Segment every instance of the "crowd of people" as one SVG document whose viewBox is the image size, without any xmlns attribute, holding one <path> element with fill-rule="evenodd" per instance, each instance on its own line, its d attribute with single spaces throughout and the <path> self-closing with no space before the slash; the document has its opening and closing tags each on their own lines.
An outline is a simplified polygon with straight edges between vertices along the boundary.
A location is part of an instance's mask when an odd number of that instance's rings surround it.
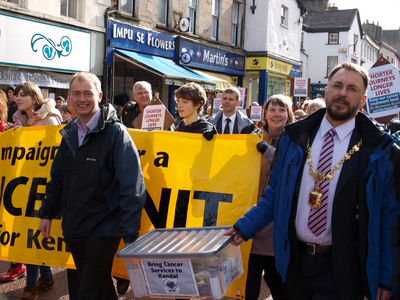
<svg viewBox="0 0 400 300">
<path fill-rule="evenodd" d="M 351 63 L 341 63 L 329 76 L 324 99 L 307 100 L 294 106 L 290 98 L 283 95 L 273 95 L 263 104 L 262 123 L 255 123 L 237 109 L 240 96 L 238 88 L 230 87 L 224 91 L 219 112 L 212 116 L 208 106 L 206 117 L 201 115 L 207 100 L 205 90 L 197 83 L 189 83 L 176 90 L 175 98 L 179 119 L 169 130 L 201 134 L 208 142 L 217 134 L 258 134 L 263 138 L 256 148 L 261 154 L 261 165 L 257 204 L 226 233 L 234 235 L 234 246 L 253 238 L 248 265 L 245 299 L 259 298 L 262 277 L 269 287 L 274 300 L 298 299 L 302 300 L 359 299 L 396 299 L 400 282 L 400 176 L 400 151 L 396 139 L 399 134 L 396 122 L 388 125 L 386 131 L 361 112 L 366 99 L 369 77 L 364 69 Z M 51 180 L 47 183 L 46 192 L 40 211 L 41 222 L 39 228 L 45 238 L 49 237 L 53 218 L 61 213 L 63 235 L 74 259 L 76 271 L 68 270 L 70 299 L 118 299 L 117 294 L 125 294 L 130 282 L 117 277 L 117 293 L 111 277 L 113 260 L 121 238 L 128 245 L 138 238 L 141 212 L 145 204 L 146 192 L 137 149 L 128 131 L 153 98 L 151 86 L 147 81 L 137 81 L 133 87 L 133 100 L 126 103 L 119 115 L 111 104 L 101 105 L 102 95 L 100 80 L 93 73 L 79 72 L 71 78 L 67 100 L 60 96 L 55 99 L 44 99 L 37 85 L 28 83 L 8 87 L 5 93 L 0 90 L 0 130 L 16 130 L 20 127 L 67 124 L 60 130 L 62 140 L 51 168 Z M 9 272 L 0 275 L 0 283 L 28 276 L 22 299 L 36 300 L 40 292 L 55 286 L 50 267 L 11 263 Z"/>
</svg>

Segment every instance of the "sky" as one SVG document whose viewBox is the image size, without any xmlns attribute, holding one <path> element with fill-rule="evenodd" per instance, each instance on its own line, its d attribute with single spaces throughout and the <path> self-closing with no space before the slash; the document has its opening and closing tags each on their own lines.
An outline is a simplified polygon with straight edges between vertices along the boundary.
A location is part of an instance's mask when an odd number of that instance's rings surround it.
<svg viewBox="0 0 400 300">
<path fill-rule="evenodd" d="M 380 25 L 384 29 L 400 29 L 400 0 L 381 0 L 377 1 L 367 0 L 329 0 L 329 3 L 333 4 L 340 9 L 349 9 L 358 8 L 360 13 L 361 22 L 362 24 L 368 20 L 371 24 L 373 20 L 376 25 L 378 20 Z"/>
</svg>

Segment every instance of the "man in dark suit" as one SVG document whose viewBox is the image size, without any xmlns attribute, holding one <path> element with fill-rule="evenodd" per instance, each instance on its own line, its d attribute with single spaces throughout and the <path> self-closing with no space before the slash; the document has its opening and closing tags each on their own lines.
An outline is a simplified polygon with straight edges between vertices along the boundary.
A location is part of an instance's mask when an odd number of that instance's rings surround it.
<svg viewBox="0 0 400 300">
<path fill-rule="evenodd" d="M 240 96 L 240 93 L 238 89 L 234 87 L 230 87 L 223 92 L 222 107 L 223 110 L 219 112 L 214 116 L 207 120 L 216 127 L 219 134 L 247 134 L 252 132 L 255 128 L 253 122 L 240 112 L 236 110 Z"/>
<path fill-rule="evenodd" d="M 274 221 L 274 246 L 277 269 L 287 284 L 291 299 L 303 300 L 363 300 L 365 295 L 368 299 L 388 300 L 392 294 L 398 294 L 400 271 L 400 247 L 399 242 L 400 228 L 400 150 L 391 137 L 377 128 L 359 109 L 364 105 L 369 79 L 367 71 L 359 66 L 345 62 L 336 67 L 329 76 L 326 91 L 326 110 L 322 109 L 303 120 L 286 126 L 286 132 L 280 140 L 274 159 L 269 185 L 255 206 L 241 218 L 227 234 L 236 233 L 233 244 L 237 245 L 253 236 L 270 222 Z"/>
</svg>

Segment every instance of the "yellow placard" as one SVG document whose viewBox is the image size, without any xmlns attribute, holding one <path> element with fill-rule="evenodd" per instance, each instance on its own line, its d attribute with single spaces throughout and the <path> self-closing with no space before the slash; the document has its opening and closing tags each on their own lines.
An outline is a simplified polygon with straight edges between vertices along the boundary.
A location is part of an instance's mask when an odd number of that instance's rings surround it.
<svg viewBox="0 0 400 300">
<path fill-rule="evenodd" d="M 131 129 L 129 131 L 139 151 L 148 197 L 142 213 L 140 235 L 155 228 L 187 227 L 218 226 L 231 225 L 256 203 L 260 165 L 260 155 L 255 148 L 260 139 L 257 135 L 216 135 L 212 141 L 207 141 L 199 134 L 181 133 L 165 131 L 156 131 L 148 132 Z M 51 164 L 61 141 L 58 126 L 18 128 L 0 134 L 0 144 L 1 152 L 0 171 L 1 177 L 0 188 L 0 259 L 10 261 L 62 267 L 73 267 L 73 260 L 62 237 L 61 220 L 53 220 L 51 231 L 52 239 L 44 239 L 39 230 L 38 210 L 45 195 L 46 184 L 50 177 Z M 248 259 L 251 243 L 243 243 L 241 247 L 245 273 L 231 284 L 226 296 L 240 298 L 244 296 Z M 119 259 L 114 259 L 113 275 L 127 278 L 124 263 Z M 176 208 L 189 198 L 186 215 Z"/>
</svg>

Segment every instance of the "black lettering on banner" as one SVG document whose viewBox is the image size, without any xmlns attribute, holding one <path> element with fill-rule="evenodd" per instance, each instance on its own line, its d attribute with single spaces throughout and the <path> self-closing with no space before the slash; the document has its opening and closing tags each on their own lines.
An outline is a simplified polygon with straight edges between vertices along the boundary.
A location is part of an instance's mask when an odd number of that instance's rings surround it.
<svg viewBox="0 0 400 300">
<path fill-rule="evenodd" d="M 50 245 L 54 245 L 55 243 L 55 239 L 52 237 L 50 237 L 46 239 L 44 238 L 42 241 L 43 248 L 50 251 L 55 249 L 55 247 L 50 247 Z"/>
<path fill-rule="evenodd" d="M 38 186 L 41 185 L 46 186 L 47 180 L 47 178 L 33 178 L 32 180 L 32 184 L 27 204 L 25 216 L 28 217 L 39 217 L 39 210 L 35 210 L 35 203 L 37 200 L 41 200 L 45 199 L 45 193 L 38 193 L 37 190 Z"/>
<path fill-rule="evenodd" d="M 205 200 L 203 227 L 210 226 L 217 226 L 217 218 L 218 214 L 219 202 L 224 202 L 233 203 L 233 194 L 220 193 L 210 192 L 198 191 L 194 191 L 193 199 L 200 200 Z"/>
<path fill-rule="evenodd" d="M 186 227 L 187 215 L 190 192 L 189 190 L 179 190 L 178 193 L 176 206 L 175 211 L 174 228 L 185 227 Z"/>
<path fill-rule="evenodd" d="M 15 244 L 15 242 L 16 238 L 20 237 L 20 233 L 12 232 L 11 241 L 10 246 L 14 246 Z"/>
<path fill-rule="evenodd" d="M 26 185 L 29 179 L 28 177 L 19 177 L 12 179 L 7 185 L 5 189 L 4 196 L 4 208 L 12 215 L 17 216 L 21 216 L 22 214 L 22 210 L 23 209 L 14 207 L 12 203 L 12 195 L 15 189 L 21 184 Z"/>
<path fill-rule="evenodd" d="M 42 237 L 40 242 L 39 236 L 41 232 L 38 230 L 34 233 L 33 229 L 28 229 L 27 242 L 27 248 L 31 248 L 30 249 L 34 247 L 39 250 L 43 249 L 48 251 L 52 251 L 57 250 L 58 252 L 62 252 L 63 250 L 63 244 L 65 244 L 65 252 L 71 252 L 65 243 L 65 242 L 63 237 L 59 237 L 55 239 L 54 237 L 46 238 Z"/>
<path fill-rule="evenodd" d="M 0 195 L 0 204 L 1 206 L 1 201 L 3 198 L 3 194 L 5 182 L 5 176 L 3 176 L 1 180 Z"/>
<path fill-rule="evenodd" d="M 14 149 L 11 147 L 7 147 L 1 148 L 1 160 L 11 160 L 11 166 L 15 165 L 17 161 L 22 160 L 33 160 L 40 161 L 39 166 L 45 167 L 50 159 L 53 160 L 58 150 L 59 146 L 46 146 L 42 148 L 42 142 L 40 141 L 37 148 L 33 147 L 29 147 L 27 150 L 23 147 L 14 147 Z"/>
<path fill-rule="evenodd" d="M 170 199 L 171 193 L 171 189 L 167 188 L 162 188 L 161 196 L 160 201 L 159 211 L 157 211 L 157 209 L 154 203 L 154 202 L 148 192 L 146 190 L 146 202 L 144 207 L 147 214 L 148 215 L 151 222 L 155 228 L 166 228 L 167 218 L 168 214 L 168 210 Z"/>
<path fill-rule="evenodd" d="M 20 237 L 20 233 L 12 232 L 11 235 L 9 231 L 3 231 L 0 235 L 0 243 L 5 246 L 6 245 L 10 242 L 10 246 L 14 246 L 16 238 Z M 0 224 L 0 228 L 4 227 L 2 226 L 4 225 Z"/>
<path fill-rule="evenodd" d="M 38 239 L 40 232 L 39 230 L 36 230 L 35 234 L 33 234 L 33 230 L 32 229 L 28 229 L 27 244 L 27 248 L 32 248 L 33 246 L 32 241 L 35 245 L 37 250 L 38 249 L 41 249 L 40 243 L 39 243 Z"/>
<path fill-rule="evenodd" d="M 14 151 L 12 158 L 11 165 L 15 165 L 15 162 L 17 159 L 20 160 L 23 158 L 24 158 L 25 154 L 25 148 L 23 147 L 16 147 L 15 146 Z"/>
<path fill-rule="evenodd" d="M 0 241 L 2 245 L 7 245 L 9 243 L 11 236 L 9 232 L 7 231 L 5 231 L 1 233 L 0 237 Z"/>
<path fill-rule="evenodd" d="M 160 167 L 160 166 L 164 167 L 168 167 L 169 157 L 168 153 L 164 152 L 157 152 L 158 157 L 159 156 L 161 155 L 161 157 L 159 157 L 154 160 L 154 164 L 156 167 Z"/>
</svg>

